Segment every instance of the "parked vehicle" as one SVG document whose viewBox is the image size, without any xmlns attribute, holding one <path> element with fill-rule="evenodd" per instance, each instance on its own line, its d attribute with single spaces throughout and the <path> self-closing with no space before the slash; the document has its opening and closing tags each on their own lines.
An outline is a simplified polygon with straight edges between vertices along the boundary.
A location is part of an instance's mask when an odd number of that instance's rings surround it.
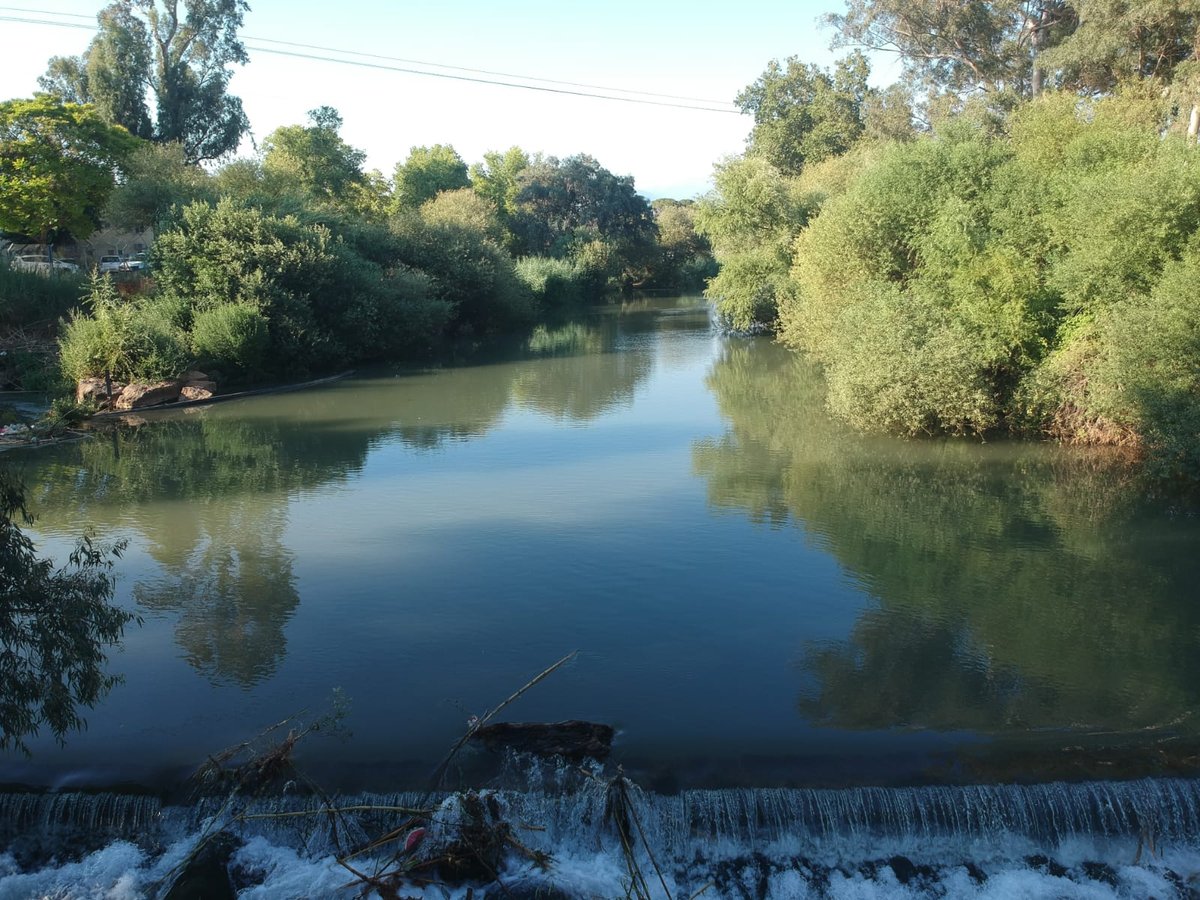
<svg viewBox="0 0 1200 900">
<path fill-rule="evenodd" d="M 43 256 L 31 255 L 23 255 L 15 257 L 12 261 L 12 269 L 19 271 L 45 273 L 49 273 L 52 269 L 50 262 Z"/>
<path fill-rule="evenodd" d="M 40 255 L 25 254 L 17 257 L 12 262 L 12 267 L 16 270 L 43 274 L 60 273 L 79 273 L 78 265 L 68 260 L 58 259 L 49 260 Z"/>
<path fill-rule="evenodd" d="M 127 264 L 123 257 L 116 255 L 106 255 L 101 257 L 98 267 L 99 274 L 110 274 L 116 272 L 129 270 Z"/>
</svg>

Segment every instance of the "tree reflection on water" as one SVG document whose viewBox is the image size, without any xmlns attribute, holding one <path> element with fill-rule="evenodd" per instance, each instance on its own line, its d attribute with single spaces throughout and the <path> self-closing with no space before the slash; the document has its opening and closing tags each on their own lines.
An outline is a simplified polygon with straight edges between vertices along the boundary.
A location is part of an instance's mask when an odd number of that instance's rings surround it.
<svg viewBox="0 0 1200 900">
<path fill-rule="evenodd" d="M 711 506 L 745 511 L 753 520 L 774 527 L 796 526 L 836 558 L 850 578 L 873 600 L 844 641 L 809 643 L 800 664 L 810 681 L 798 704 L 802 715 L 817 723 L 851 729 L 918 728 L 1003 733 L 1048 729 L 1119 731 L 1165 728 L 1194 732 L 1200 704 L 1200 607 L 1194 602 L 1200 559 L 1186 548 L 1200 546 L 1198 521 L 1148 497 L 1146 489 L 1120 461 L 1049 446 L 881 439 L 858 436 L 824 414 L 819 369 L 801 356 L 750 342 L 731 342 L 707 378 L 730 428 L 720 439 L 697 442 L 692 451 L 695 471 L 707 479 Z"/>
</svg>

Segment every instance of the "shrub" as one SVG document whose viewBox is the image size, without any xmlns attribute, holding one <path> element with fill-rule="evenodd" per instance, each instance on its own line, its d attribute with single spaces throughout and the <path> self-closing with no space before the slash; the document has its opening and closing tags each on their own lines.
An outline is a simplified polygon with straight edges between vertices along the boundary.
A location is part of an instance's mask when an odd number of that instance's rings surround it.
<svg viewBox="0 0 1200 900">
<path fill-rule="evenodd" d="M 391 224 L 399 244 L 399 261 L 432 277 L 436 296 L 450 304 L 453 311 L 450 326 L 451 330 L 483 333 L 501 331 L 530 321 L 534 315 L 531 293 L 517 277 L 513 257 L 483 232 L 465 223 L 429 222 L 409 210 L 394 217 Z"/>
<path fill-rule="evenodd" d="M 270 369 L 268 358 L 270 343 L 267 318 L 253 306 L 242 303 L 220 305 L 199 313 L 195 317 L 190 337 L 193 352 L 201 367 L 216 369 L 224 375 L 244 378 L 257 376 Z"/>
<path fill-rule="evenodd" d="M 895 285 L 879 282 L 862 288 L 864 300 L 848 308 L 838 324 L 827 369 L 828 403 L 831 411 L 861 430 L 884 430 L 899 434 L 984 433 L 997 425 L 1002 409 L 989 373 L 1002 361 L 1003 350 L 951 312 L 927 298 L 904 295 Z"/>
<path fill-rule="evenodd" d="M 55 272 L 49 275 L 13 269 L 6 258 L 0 256 L 0 324 L 11 326 L 26 326 L 46 322 L 53 322 L 79 306 L 81 297 L 85 293 L 86 283 L 82 277 L 68 272 Z"/>
<path fill-rule="evenodd" d="M 90 296 L 91 316 L 75 313 L 67 323 L 60 338 L 61 367 L 65 377 L 74 383 L 86 377 L 108 374 L 121 381 L 145 381 L 172 377 L 185 370 L 190 361 L 183 334 L 171 319 L 165 306 L 146 299 L 126 300 L 121 298 L 109 279 L 96 275 L 91 281 Z"/>
<path fill-rule="evenodd" d="M 541 311 L 575 304 L 584 300 L 584 286 L 577 267 L 569 260 L 545 257 L 531 256 L 517 261 L 515 270 L 517 278 L 529 289 L 534 306 Z"/>
</svg>

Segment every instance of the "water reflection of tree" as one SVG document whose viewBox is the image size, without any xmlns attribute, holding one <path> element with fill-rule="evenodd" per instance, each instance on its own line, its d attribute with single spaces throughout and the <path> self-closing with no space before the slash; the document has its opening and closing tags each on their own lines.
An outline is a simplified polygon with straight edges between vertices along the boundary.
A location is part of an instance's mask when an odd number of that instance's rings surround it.
<svg viewBox="0 0 1200 900">
<path fill-rule="evenodd" d="M 283 627 L 299 604 L 291 554 L 284 545 L 288 494 L 334 482 L 361 467 L 378 428 L 346 428 L 330 417 L 297 421 L 293 410 L 258 417 L 192 416 L 135 427 L 123 427 L 73 447 L 58 448 L 56 460 L 42 469 L 35 484 L 39 507 L 46 511 L 38 525 L 49 530 L 67 529 L 84 520 L 106 533 L 130 524 L 144 532 L 148 550 L 163 568 L 163 576 L 134 586 L 134 596 L 143 609 L 179 612 L 176 638 L 189 662 L 210 679 L 249 685 L 271 674 L 285 653 Z"/>
<path fill-rule="evenodd" d="M 513 397 L 517 402 L 557 419 L 586 422 L 631 403 L 638 387 L 646 381 L 653 369 L 653 356 L 648 352 L 632 349 L 616 352 L 618 333 L 617 320 L 611 319 L 590 325 L 575 323 L 551 330 L 541 329 L 535 332 L 528 345 L 534 359 L 520 367 L 512 386 Z"/>
<path fill-rule="evenodd" d="M 416 375 L 408 375 L 378 383 L 379 402 L 393 421 L 392 430 L 404 444 L 420 449 L 434 449 L 450 441 L 468 440 L 485 434 L 499 422 L 510 402 L 512 385 L 517 370 L 510 363 L 457 368 Z"/>
<path fill-rule="evenodd" d="M 213 681 L 231 681 L 248 686 L 272 674 L 287 651 L 283 628 L 300 603 L 293 570 L 293 555 L 282 543 L 287 523 L 285 508 L 269 497 L 248 496 L 201 512 L 201 545 L 180 562 L 167 565 L 165 577 L 136 585 L 133 593 L 139 605 L 148 610 L 179 611 L 181 615 L 175 636 L 190 664 Z"/>
<path fill-rule="evenodd" d="M 808 647 L 803 665 L 818 685 L 800 704 L 803 714 L 824 723 L 863 728 L 902 726 L 991 730 L 1050 727 L 1133 729 L 1174 723 L 1200 708 L 1200 609 L 1190 598 L 1200 578 L 1200 559 L 1185 550 L 1200 541 L 1195 519 L 1166 520 L 1120 466 L 1080 458 L 1058 448 L 980 447 L 963 443 L 886 441 L 852 435 L 824 417 L 819 373 L 804 359 L 759 343 L 733 344 L 714 366 L 708 382 L 731 426 L 723 438 L 694 446 L 694 467 L 708 480 L 711 505 L 747 511 L 756 521 L 799 525 L 833 554 L 879 603 L 861 618 L 846 643 Z"/>
</svg>

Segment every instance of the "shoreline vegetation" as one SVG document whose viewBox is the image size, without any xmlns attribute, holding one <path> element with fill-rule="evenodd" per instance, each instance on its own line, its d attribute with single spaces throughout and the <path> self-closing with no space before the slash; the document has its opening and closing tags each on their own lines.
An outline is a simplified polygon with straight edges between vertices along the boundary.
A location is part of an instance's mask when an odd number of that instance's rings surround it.
<svg viewBox="0 0 1200 900">
<path fill-rule="evenodd" d="M 42 278 L 0 267 L 0 323 L 11 329 L 35 324 L 60 347 L 61 378 L 25 354 L 15 367 L 57 390 L 91 377 L 152 383 L 202 369 L 225 390 L 428 355 L 445 341 L 480 341 L 532 325 L 572 305 L 639 289 L 686 291 L 703 287 L 731 331 L 771 334 L 823 365 L 829 411 L 859 429 L 904 435 L 1015 436 L 1123 448 L 1154 477 L 1194 483 L 1200 476 L 1200 207 L 1200 25 L 1192 8 L 1158 0 L 1141 10 L 1108 0 L 994 0 L 953 8 L 933 1 L 849 0 L 844 13 L 825 17 L 835 45 L 850 49 L 832 69 L 776 59 L 735 100 L 754 123 L 744 154 L 717 162 L 713 192 L 698 201 L 648 200 L 586 153 L 561 159 L 510 147 L 469 166 L 449 145 L 415 147 L 390 176 L 362 168 L 367 154 L 343 141 L 338 110 L 325 105 L 268 135 L 254 158 L 230 158 L 250 123 L 227 88 L 232 67 L 246 62 L 240 5 L 190 12 L 185 32 L 168 31 L 154 10 L 119 0 L 82 57 L 52 57 L 36 97 L 0 103 L 3 166 L 45 177 L 7 178 L 0 194 L 0 230 L 45 249 L 103 227 L 153 234 L 148 278 L 90 280 L 83 299 L 68 277 Z M 867 49 L 897 52 L 904 76 L 886 89 L 871 87 Z M 204 91 L 181 90 L 203 72 Z"/>
</svg>

